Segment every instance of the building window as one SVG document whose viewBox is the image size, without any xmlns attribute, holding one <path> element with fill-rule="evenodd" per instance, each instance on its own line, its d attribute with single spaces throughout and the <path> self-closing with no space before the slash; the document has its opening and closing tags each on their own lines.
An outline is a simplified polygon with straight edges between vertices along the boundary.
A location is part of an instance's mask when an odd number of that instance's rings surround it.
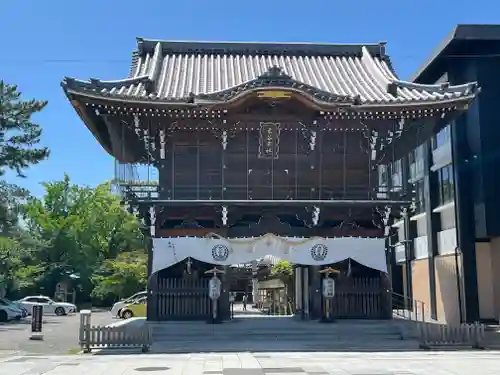
<svg viewBox="0 0 500 375">
<path fill-rule="evenodd" d="M 379 165 L 378 168 L 378 174 L 379 186 L 382 187 L 387 187 L 388 185 L 388 169 L 387 165 Z"/>
<path fill-rule="evenodd" d="M 414 181 L 419 179 L 423 177 L 424 173 L 424 145 L 421 145 L 418 147 L 409 154 L 410 176 L 410 180 Z"/>
<path fill-rule="evenodd" d="M 454 201 L 454 185 L 453 166 L 450 164 L 438 170 L 436 173 L 438 173 L 439 200 L 439 204 L 442 205 Z"/>
<path fill-rule="evenodd" d="M 442 129 L 434 136 L 432 138 L 432 150 L 434 150 L 450 142 L 451 136 L 451 128 L 449 124 Z"/>
<path fill-rule="evenodd" d="M 402 172 L 402 161 L 401 159 L 396 161 L 392 164 L 392 185 L 393 191 L 399 191 L 401 190 L 403 185 Z"/>
<path fill-rule="evenodd" d="M 413 184 L 413 187 L 416 207 L 415 214 L 417 214 L 425 212 L 425 205 L 424 184 L 424 180 L 422 179 Z"/>
</svg>

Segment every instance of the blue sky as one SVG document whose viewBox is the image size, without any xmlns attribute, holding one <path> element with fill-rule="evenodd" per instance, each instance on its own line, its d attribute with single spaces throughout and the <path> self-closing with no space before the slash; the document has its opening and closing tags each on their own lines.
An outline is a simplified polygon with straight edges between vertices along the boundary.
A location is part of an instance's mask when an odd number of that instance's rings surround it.
<svg viewBox="0 0 500 375">
<path fill-rule="evenodd" d="M 70 1 L 0 0 L 0 18 L 2 25 L 2 44 L 0 48 L 0 79 L 18 85 L 25 97 L 49 100 L 49 106 L 35 118 L 44 128 L 43 144 L 51 148 L 52 153 L 49 160 L 28 170 L 28 178 L 20 181 L 9 174 L 8 182 L 16 182 L 29 189 L 36 195 L 44 193 L 39 182 L 61 179 L 66 171 L 76 184 L 95 185 L 113 177 L 113 160 L 98 144 L 70 106 L 59 84 L 63 77 L 114 79 L 125 78 L 128 72 L 131 53 L 134 49 L 137 36 L 161 39 L 184 40 L 275 41 L 361 43 L 386 41 L 394 65 L 401 78 L 408 78 L 429 56 L 444 36 L 458 23 L 500 23 L 499 6 L 492 0 L 408 0 L 404 1 L 386 0 L 336 0 L 282 1 L 278 0 L 228 1 L 218 0 L 164 1 L 100 0 Z"/>
</svg>

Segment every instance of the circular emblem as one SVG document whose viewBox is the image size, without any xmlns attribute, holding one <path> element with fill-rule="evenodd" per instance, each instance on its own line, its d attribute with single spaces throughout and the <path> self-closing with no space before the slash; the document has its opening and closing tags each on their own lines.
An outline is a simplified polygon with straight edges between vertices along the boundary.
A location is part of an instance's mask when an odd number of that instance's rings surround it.
<svg viewBox="0 0 500 375">
<path fill-rule="evenodd" d="M 212 256 L 215 261 L 221 262 L 227 260 L 229 255 L 229 250 L 227 246 L 222 244 L 216 244 L 212 249 Z"/>
<path fill-rule="evenodd" d="M 326 245 L 322 244 L 315 244 L 311 249 L 310 253 L 313 260 L 318 261 L 324 261 L 328 253 L 328 249 Z"/>
</svg>

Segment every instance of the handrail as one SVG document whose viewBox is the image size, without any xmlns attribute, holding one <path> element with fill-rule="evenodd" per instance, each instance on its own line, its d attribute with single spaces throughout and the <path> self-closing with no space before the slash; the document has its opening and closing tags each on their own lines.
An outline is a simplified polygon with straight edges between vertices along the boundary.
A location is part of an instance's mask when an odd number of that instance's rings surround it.
<svg viewBox="0 0 500 375">
<path fill-rule="evenodd" d="M 426 319 L 425 302 L 405 296 L 396 292 L 392 291 L 392 306 L 393 314 L 401 318 L 408 320 L 421 322 L 425 322 Z"/>
</svg>

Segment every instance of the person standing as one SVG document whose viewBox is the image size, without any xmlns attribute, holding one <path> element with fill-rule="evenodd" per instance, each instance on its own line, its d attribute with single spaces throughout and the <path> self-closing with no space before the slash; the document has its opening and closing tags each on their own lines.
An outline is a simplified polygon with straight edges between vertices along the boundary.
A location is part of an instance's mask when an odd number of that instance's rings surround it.
<svg viewBox="0 0 500 375">
<path fill-rule="evenodd" d="M 247 311 L 247 301 L 248 297 L 246 293 L 243 296 L 242 300 L 243 304 L 243 311 Z"/>
</svg>

